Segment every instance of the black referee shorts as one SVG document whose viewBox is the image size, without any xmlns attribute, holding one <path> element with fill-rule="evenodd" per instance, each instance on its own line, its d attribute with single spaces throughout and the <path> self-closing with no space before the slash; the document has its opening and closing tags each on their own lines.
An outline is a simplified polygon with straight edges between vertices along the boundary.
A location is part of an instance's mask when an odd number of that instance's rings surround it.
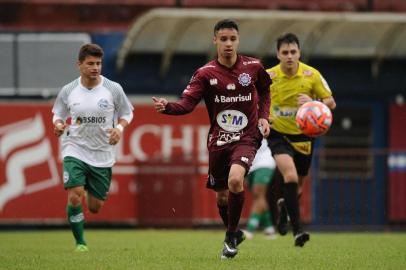
<svg viewBox="0 0 406 270">
<path fill-rule="evenodd" d="M 296 135 L 286 134 L 281 133 L 271 129 L 270 134 L 268 138 L 268 144 L 272 152 L 273 156 L 280 154 L 288 154 L 293 158 L 296 169 L 299 176 L 307 176 L 311 163 L 313 153 L 314 143 L 314 139 L 305 135 L 301 134 Z"/>
</svg>

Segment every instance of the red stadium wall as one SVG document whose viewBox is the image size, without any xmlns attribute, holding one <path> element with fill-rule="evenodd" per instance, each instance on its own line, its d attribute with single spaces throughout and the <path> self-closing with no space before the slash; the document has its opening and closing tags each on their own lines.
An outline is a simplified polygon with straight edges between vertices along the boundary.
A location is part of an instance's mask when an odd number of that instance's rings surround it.
<svg viewBox="0 0 406 270">
<path fill-rule="evenodd" d="M 203 106 L 198 106 L 192 114 L 177 117 L 158 115 L 150 105 L 135 105 L 135 120 L 126 130 L 122 141 L 117 148 L 117 163 L 113 170 L 113 179 L 108 199 L 100 214 L 85 213 L 88 221 L 99 222 L 122 223 L 171 226 L 220 223 L 215 202 L 215 193 L 205 188 L 207 165 L 206 137 L 208 129 L 207 114 Z M 2 103 L 0 107 L 0 178 L 0 223 L 32 223 L 57 224 L 65 222 L 66 193 L 63 189 L 61 173 L 62 166 L 59 154 L 59 143 L 52 133 L 51 103 Z M 302 202 L 304 206 L 304 219 L 309 221 L 311 216 L 310 209 L 310 194 L 306 191 Z M 243 219 L 248 215 L 251 201 L 250 194 L 244 208 Z"/>
<path fill-rule="evenodd" d="M 406 138 L 406 111 L 405 106 L 400 106 L 392 104 L 389 111 L 389 155 L 388 162 L 389 172 L 388 195 L 388 220 L 394 222 L 406 222 Z"/>
</svg>

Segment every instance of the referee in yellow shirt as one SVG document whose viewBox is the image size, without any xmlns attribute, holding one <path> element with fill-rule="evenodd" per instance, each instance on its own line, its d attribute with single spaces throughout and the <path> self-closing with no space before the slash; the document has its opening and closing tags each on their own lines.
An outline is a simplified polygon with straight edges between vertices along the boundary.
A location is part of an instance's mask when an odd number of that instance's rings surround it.
<svg viewBox="0 0 406 270">
<path fill-rule="evenodd" d="M 300 45 L 297 36 L 291 33 L 280 36 L 277 40 L 277 56 L 280 62 L 279 64 L 267 70 L 272 80 L 272 84 L 270 87 L 271 96 L 270 119 L 272 126 L 268 141 L 277 166 L 283 177 L 284 183 L 282 189 L 283 198 L 278 200 L 278 205 L 280 212 L 277 226 L 280 234 L 284 236 L 287 232 L 287 213 L 289 216 L 295 239 L 295 246 L 301 247 L 310 239 L 310 235 L 302 229 L 300 218 L 299 198 L 301 194 L 302 190 L 303 179 L 308 173 L 311 163 L 313 148 L 313 139 L 303 134 L 296 124 L 295 120 L 296 112 L 301 105 L 308 101 L 317 99 L 321 101 L 331 109 L 335 108 L 336 104 L 331 91 L 327 83 L 318 70 L 299 61 L 300 57 Z"/>
</svg>

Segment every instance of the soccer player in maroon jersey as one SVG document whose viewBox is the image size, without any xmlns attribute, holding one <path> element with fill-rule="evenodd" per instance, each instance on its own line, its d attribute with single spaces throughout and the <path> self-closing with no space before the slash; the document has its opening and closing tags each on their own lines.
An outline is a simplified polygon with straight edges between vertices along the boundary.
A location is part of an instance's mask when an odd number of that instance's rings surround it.
<svg viewBox="0 0 406 270">
<path fill-rule="evenodd" d="M 210 121 L 210 126 L 207 144 L 209 155 L 209 171 L 207 187 L 216 191 L 217 204 L 221 218 L 227 229 L 221 259 L 232 258 L 238 253 L 237 246 L 246 238 L 238 226 L 244 202 L 244 190 L 243 183 L 245 174 L 248 172 L 263 136 L 269 135 L 269 125 L 268 120 L 270 103 L 269 88 L 271 80 L 259 60 L 237 54 L 237 50 L 240 40 L 237 22 L 227 19 L 218 22 L 214 28 L 213 42 L 217 48 L 217 58 L 197 70 L 183 93 L 181 99 L 176 102 L 169 102 L 163 98 L 152 97 L 156 111 L 165 114 L 178 115 L 190 113 L 200 101 L 204 98 Z"/>
</svg>

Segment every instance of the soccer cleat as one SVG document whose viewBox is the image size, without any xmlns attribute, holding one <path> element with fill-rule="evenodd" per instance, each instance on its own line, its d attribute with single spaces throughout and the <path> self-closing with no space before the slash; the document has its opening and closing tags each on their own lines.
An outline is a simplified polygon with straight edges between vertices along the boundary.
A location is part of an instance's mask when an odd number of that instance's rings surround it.
<svg viewBox="0 0 406 270">
<path fill-rule="evenodd" d="M 89 250 L 87 246 L 82 244 L 78 244 L 76 247 L 75 252 L 88 252 Z"/>
<path fill-rule="evenodd" d="M 279 233 L 279 234 L 283 236 L 287 234 L 288 230 L 288 217 L 287 210 L 285 204 L 285 202 L 283 198 L 279 198 L 277 202 L 278 210 L 279 213 L 277 223 L 277 229 Z"/>
<path fill-rule="evenodd" d="M 276 232 L 273 226 L 270 226 L 266 228 L 265 227 L 264 232 L 265 238 L 269 240 L 273 240 L 277 238 Z"/>
<path fill-rule="evenodd" d="M 230 259 L 234 258 L 237 254 L 238 253 L 237 244 L 237 238 L 236 233 L 231 233 L 233 234 L 226 234 L 226 239 L 225 237 L 224 245 L 221 256 L 221 259 Z"/>
<path fill-rule="evenodd" d="M 296 233 L 294 237 L 295 237 L 295 246 L 299 247 L 303 247 L 306 242 L 310 240 L 310 237 L 309 233 L 305 232 L 300 232 Z"/>
</svg>

